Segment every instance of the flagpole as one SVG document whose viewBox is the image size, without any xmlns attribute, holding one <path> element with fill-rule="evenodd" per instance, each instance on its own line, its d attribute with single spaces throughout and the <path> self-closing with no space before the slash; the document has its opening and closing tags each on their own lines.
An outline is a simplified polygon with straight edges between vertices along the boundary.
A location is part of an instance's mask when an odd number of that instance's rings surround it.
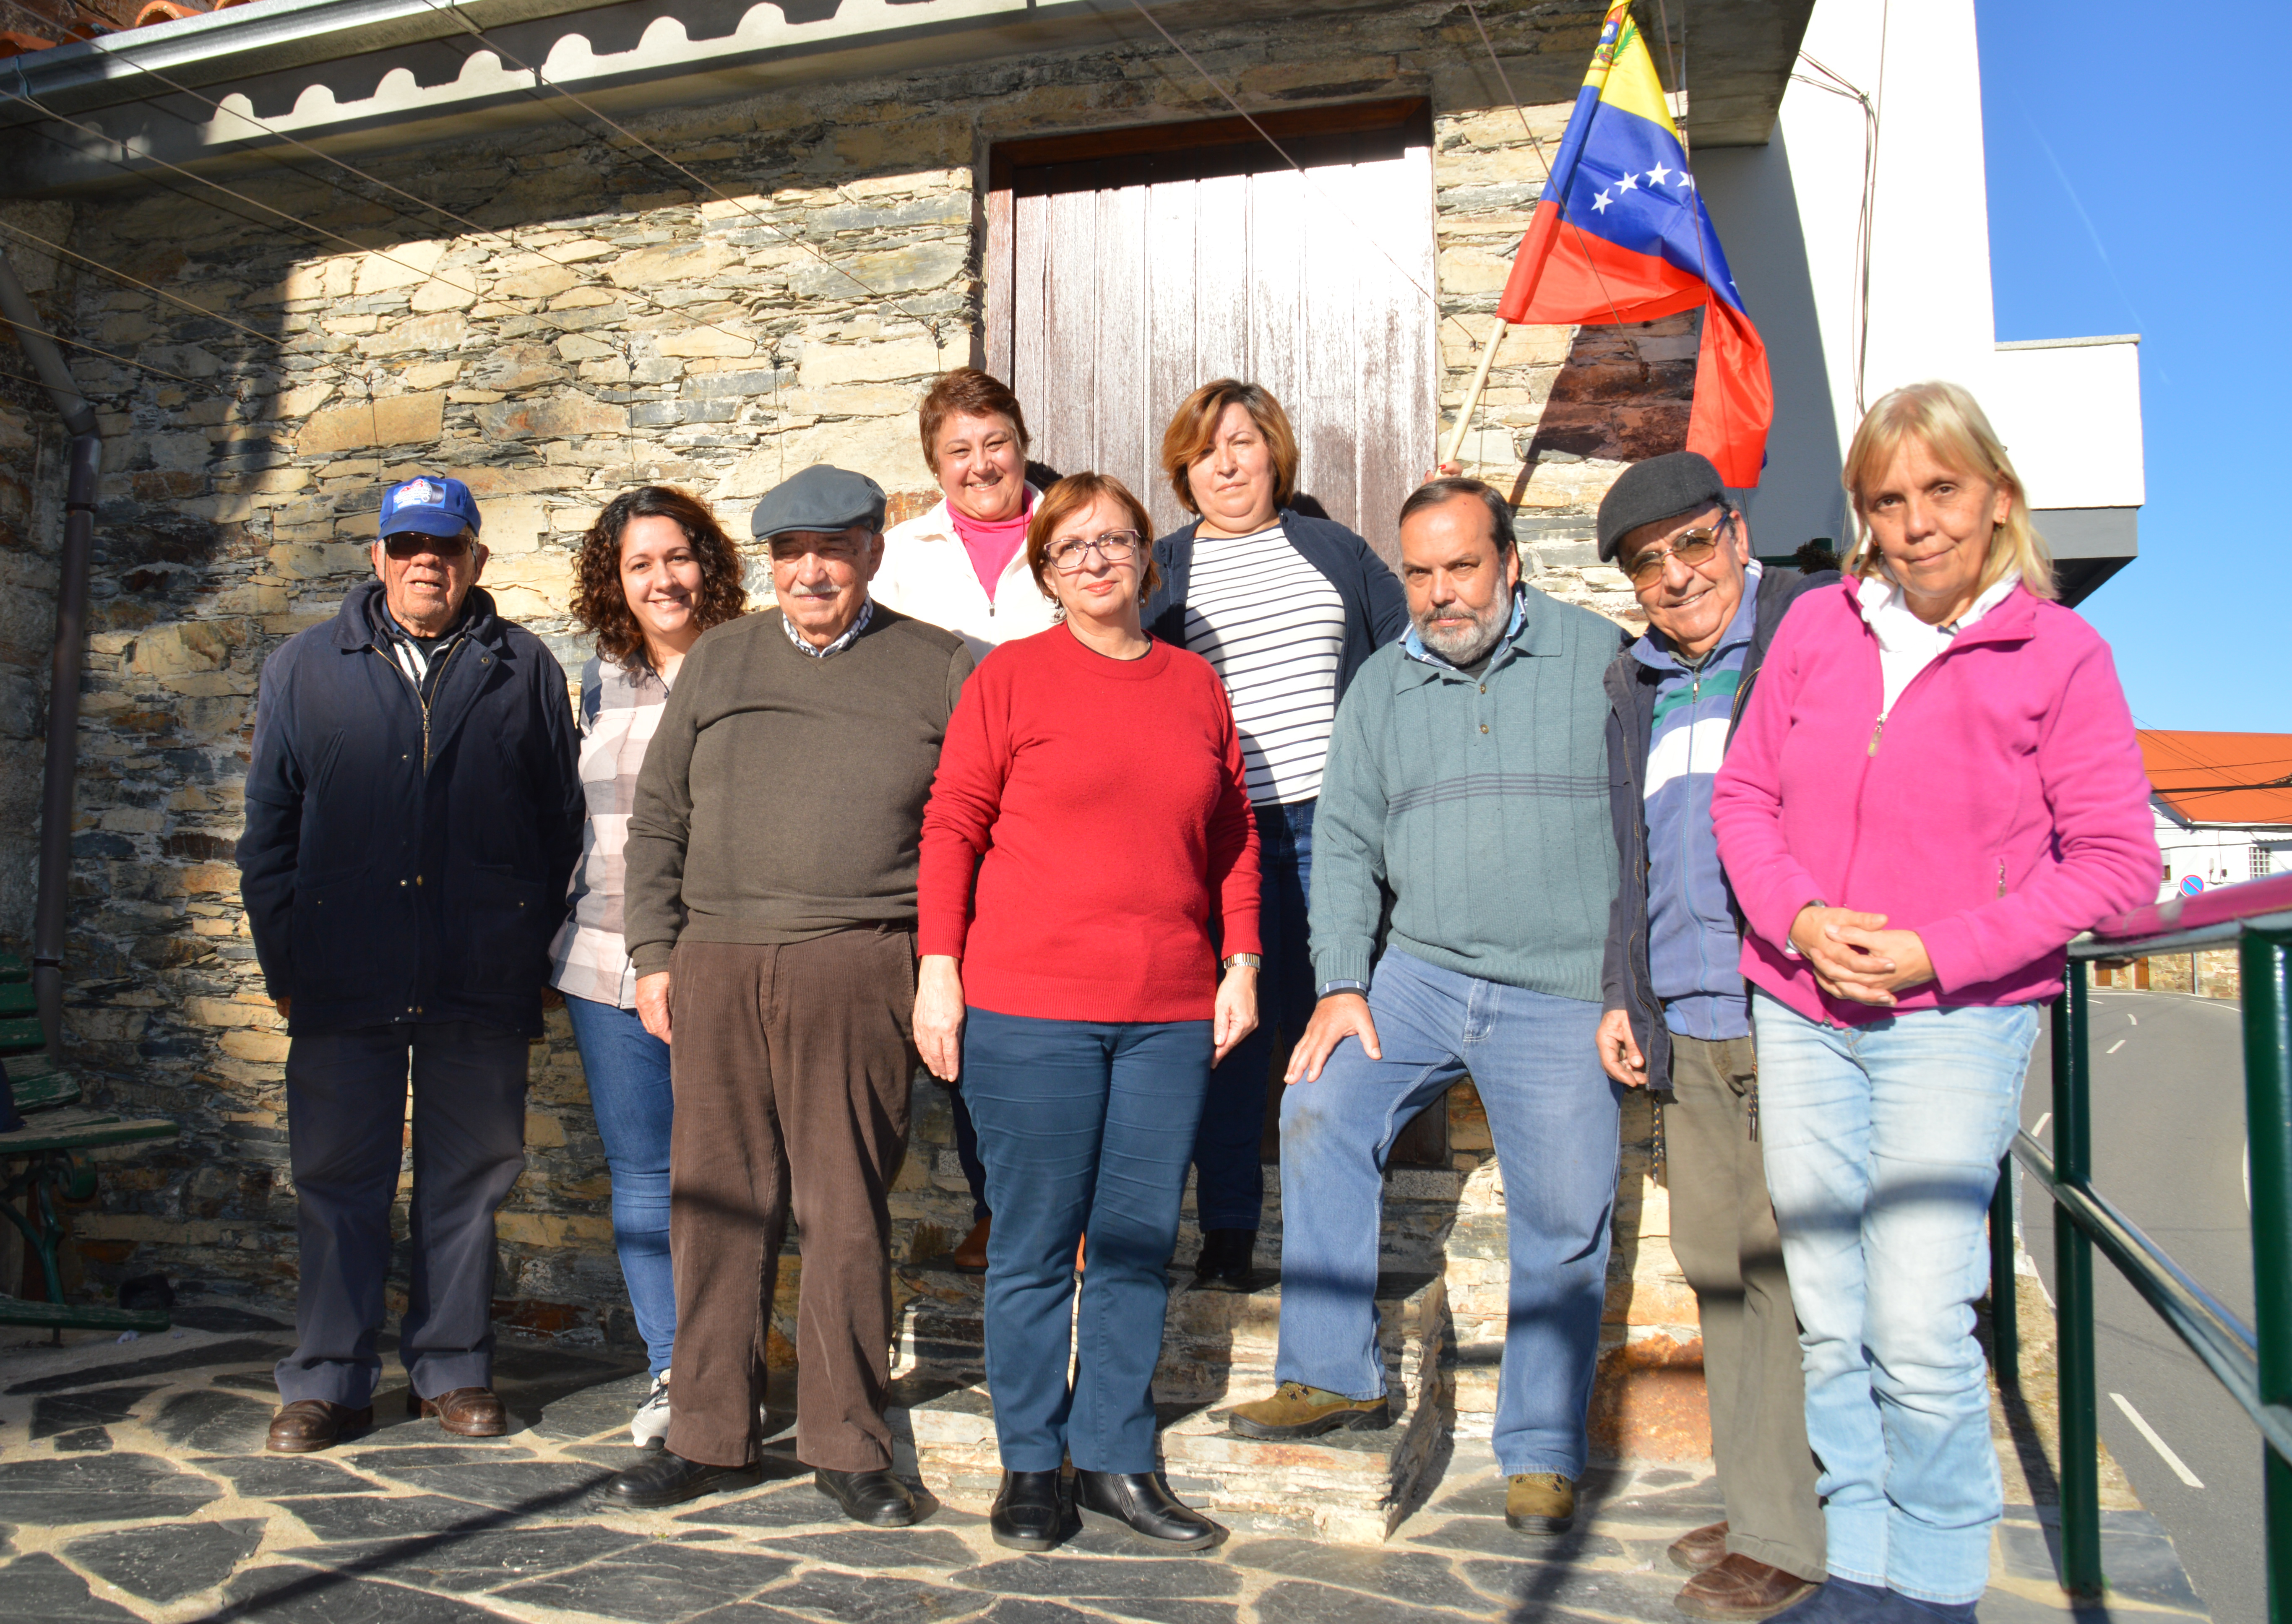
<svg viewBox="0 0 2292 1624">
<path fill-rule="evenodd" d="M 1446 456 L 1441 459 L 1441 467 L 1444 471 L 1453 467 L 1461 472 L 1458 457 L 1498 348 L 1507 328 L 1506 321 L 1499 315 L 1495 319 L 1491 332 L 1480 358 L 1477 368 L 1459 412 Z"/>
</svg>

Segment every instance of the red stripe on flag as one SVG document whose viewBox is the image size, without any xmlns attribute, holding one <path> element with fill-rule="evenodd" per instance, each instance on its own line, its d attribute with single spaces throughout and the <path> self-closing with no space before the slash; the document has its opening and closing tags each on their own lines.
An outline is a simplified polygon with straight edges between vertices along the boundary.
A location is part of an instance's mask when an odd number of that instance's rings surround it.
<svg viewBox="0 0 2292 1624">
<path fill-rule="evenodd" d="M 1637 253 L 1564 223 L 1556 200 L 1540 200 L 1497 311 L 1507 324 L 1601 324 L 1645 321 L 1705 306 L 1687 447 L 1709 457 L 1729 488 L 1747 489 L 1758 485 L 1772 412 L 1772 392 L 1763 343 L 1746 315 L 1716 297 L 1700 278 L 1656 255 Z"/>
</svg>

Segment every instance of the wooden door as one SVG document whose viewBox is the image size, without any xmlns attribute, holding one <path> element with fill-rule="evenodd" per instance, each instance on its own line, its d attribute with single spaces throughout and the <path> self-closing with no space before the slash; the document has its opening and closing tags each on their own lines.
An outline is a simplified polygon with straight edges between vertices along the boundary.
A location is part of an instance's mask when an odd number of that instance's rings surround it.
<svg viewBox="0 0 2292 1624">
<path fill-rule="evenodd" d="M 1160 437 L 1175 407 L 1198 384 L 1224 375 L 1263 384 L 1284 403 L 1301 440 L 1301 490 L 1392 559 L 1397 509 L 1434 460 L 1437 424 L 1434 243 L 1429 113 L 1414 101 L 1260 117 L 1303 174 L 1239 119 L 1006 144 L 994 153 L 988 211 L 986 365 L 1013 387 L 1028 416 L 1035 458 L 1062 473 L 1093 469 L 1119 476 L 1147 501 L 1160 534 L 1187 519 L 1159 468 Z"/>
</svg>

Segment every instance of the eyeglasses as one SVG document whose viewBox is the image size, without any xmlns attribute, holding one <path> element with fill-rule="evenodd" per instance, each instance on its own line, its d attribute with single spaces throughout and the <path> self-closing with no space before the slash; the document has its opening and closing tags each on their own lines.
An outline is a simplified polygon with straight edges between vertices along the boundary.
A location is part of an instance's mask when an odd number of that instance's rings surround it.
<svg viewBox="0 0 2292 1624">
<path fill-rule="evenodd" d="M 472 544 L 467 536 L 436 537 L 418 532 L 400 532 L 383 538 L 383 544 L 389 557 L 397 562 L 406 562 L 425 553 L 433 554 L 442 562 L 454 562 L 467 557 Z"/>
<path fill-rule="evenodd" d="M 1046 551 L 1050 564 L 1060 574 L 1075 574 L 1084 569 L 1088 553 L 1094 548 L 1108 565 L 1118 565 L 1130 561 L 1142 540 L 1139 531 L 1125 529 L 1105 532 L 1095 537 L 1072 537 L 1053 543 Z"/>
<path fill-rule="evenodd" d="M 1715 529 L 1699 528 L 1683 532 L 1669 548 L 1641 553 L 1625 571 L 1634 589 L 1644 589 L 1661 579 L 1667 560 L 1674 558 L 1691 570 L 1711 558 L 1733 521 L 1731 514 Z"/>
</svg>

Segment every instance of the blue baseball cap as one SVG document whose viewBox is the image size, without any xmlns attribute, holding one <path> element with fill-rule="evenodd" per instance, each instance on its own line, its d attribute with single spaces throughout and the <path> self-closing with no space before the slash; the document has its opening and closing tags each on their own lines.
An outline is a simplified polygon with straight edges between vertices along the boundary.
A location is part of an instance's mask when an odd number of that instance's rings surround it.
<svg viewBox="0 0 2292 1624">
<path fill-rule="evenodd" d="M 410 531 L 442 537 L 460 535 L 464 527 L 474 533 L 481 529 L 480 517 L 473 497 L 464 481 L 446 476 L 423 475 L 395 485 L 385 493 L 381 507 L 378 535 L 383 537 Z"/>
</svg>

